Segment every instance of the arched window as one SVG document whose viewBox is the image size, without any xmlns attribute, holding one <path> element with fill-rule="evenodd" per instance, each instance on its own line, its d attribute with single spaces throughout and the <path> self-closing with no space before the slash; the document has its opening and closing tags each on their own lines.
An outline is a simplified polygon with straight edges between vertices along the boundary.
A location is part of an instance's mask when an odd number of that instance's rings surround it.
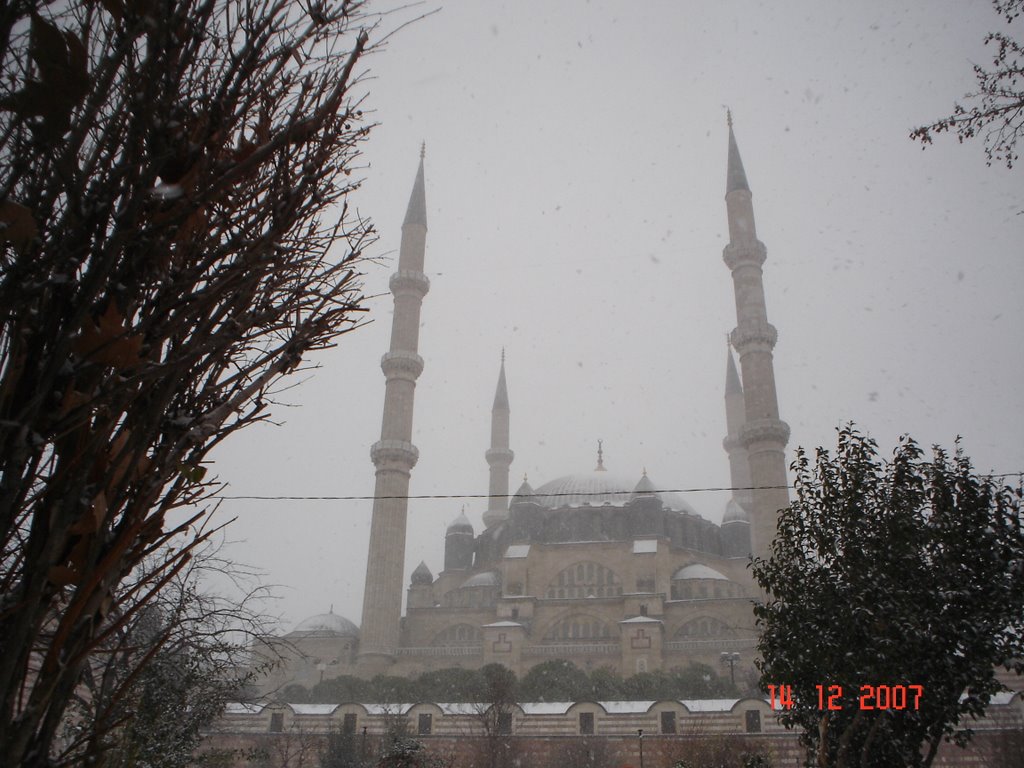
<svg viewBox="0 0 1024 768">
<path fill-rule="evenodd" d="M 436 635 L 430 644 L 433 646 L 467 646 L 478 645 L 483 642 L 482 631 L 477 627 L 464 623 L 450 626 Z"/>
<path fill-rule="evenodd" d="M 584 598 L 589 596 L 604 597 L 620 596 L 622 592 L 621 581 L 612 570 L 599 563 L 588 561 L 574 564 L 561 571 L 548 587 L 546 591 L 549 597 L 556 595 L 561 598 Z"/>
<path fill-rule="evenodd" d="M 544 635 L 544 642 L 575 641 L 579 640 L 590 641 L 606 641 L 611 640 L 613 636 L 611 626 L 592 615 L 575 614 L 566 617 L 553 624 Z"/>
</svg>

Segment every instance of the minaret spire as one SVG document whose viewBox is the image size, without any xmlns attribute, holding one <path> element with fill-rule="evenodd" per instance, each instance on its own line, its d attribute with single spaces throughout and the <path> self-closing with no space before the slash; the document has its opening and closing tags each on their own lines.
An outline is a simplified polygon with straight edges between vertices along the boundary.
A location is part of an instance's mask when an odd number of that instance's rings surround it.
<svg viewBox="0 0 1024 768">
<path fill-rule="evenodd" d="M 751 194 L 735 137 L 730 112 L 726 200 L 730 240 L 723 252 L 723 258 L 733 277 L 736 305 L 737 325 L 730 335 L 731 343 L 738 353 L 743 385 L 744 418 L 736 442 L 746 450 L 751 485 L 758 489 L 751 492 L 752 549 L 756 556 L 767 557 L 775 532 L 778 510 L 789 504 L 785 460 L 785 448 L 789 435 L 789 426 L 779 418 L 772 352 L 778 336 L 775 328 L 768 323 L 762 275 L 762 267 L 766 259 L 766 247 L 757 239 Z"/>
<path fill-rule="evenodd" d="M 386 383 L 381 439 L 371 447 L 371 458 L 376 468 L 376 479 L 364 597 L 359 656 L 369 670 L 381 671 L 389 666 L 399 641 L 410 473 L 418 458 L 418 451 L 411 441 L 415 383 L 423 369 L 423 360 L 417 353 L 422 300 L 430 288 L 424 271 L 426 217 L 423 150 L 402 229 L 398 269 L 391 277 L 390 288 L 394 296 L 394 310 L 390 349 L 380 360 Z"/>
<path fill-rule="evenodd" d="M 733 125 L 731 111 L 727 111 L 727 120 L 729 136 L 729 143 L 727 173 L 727 195 L 736 190 L 743 190 L 750 191 L 745 172 L 740 155 L 733 130 Z"/>
<path fill-rule="evenodd" d="M 491 445 L 484 455 L 490 468 L 489 495 L 488 509 L 483 516 L 484 525 L 489 528 L 508 518 L 509 471 L 515 454 L 509 449 L 510 411 L 505 372 L 505 351 L 502 347 L 500 369 L 492 409 L 491 434 Z"/>
</svg>

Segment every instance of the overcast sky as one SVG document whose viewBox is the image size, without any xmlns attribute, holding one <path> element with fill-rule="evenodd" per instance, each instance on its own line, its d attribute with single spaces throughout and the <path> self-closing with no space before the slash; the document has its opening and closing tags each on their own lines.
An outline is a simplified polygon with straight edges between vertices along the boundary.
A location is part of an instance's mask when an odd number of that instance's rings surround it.
<svg viewBox="0 0 1024 768">
<path fill-rule="evenodd" d="M 560 475 L 592 470 L 600 437 L 608 469 L 639 479 L 643 467 L 663 489 L 728 486 L 724 436 L 725 335 L 735 324 L 731 277 L 720 256 L 727 237 L 724 198 L 728 105 L 754 198 L 759 237 L 768 247 L 764 274 L 769 319 L 780 332 L 774 358 L 781 415 L 792 427 L 790 446 L 834 445 L 836 426 L 852 418 L 888 451 L 901 433 L 949 446 L 959 434 L 979 471 L 1024 471 L 1022 255 L 1024 192 L 1019 169 L 986 168 L 982 145 L 943 137 L 926 151 L 908 139 L 910 128 L 949 113 L 955 100 L 973 88 L 972 63 L 989 63 L 984 34 L 1004 24 L 984 0 L 892 2 L 454 2 L 394 35 L 385 50 L 370 56 L 367 104 L 377 125 L 364 149 L 365 185 L 351 202 L 376 222 L 381 237 L 364 266 L 370 323 L 318 358 L 321 368 L 282 397 L 277 426 L 259 426 L 233 437 L 216 453 L 214 470 L 232 495 L 370 496 L 375 482 L 368 447 L 378 439 L 385 386 L 378 362 L 389 343 L 392 301 L 387 289 L 422 140 L 426 142 L 427 272 L 433 285 L 423 304 L 420 352 L 427 364 L 416 391 L 414 438 L 421 458 L 412 475 L 411 494 L 486 494 L 490 412 L 502 346 L 507 353 L 515 489 L 526 472 L 535 487 Z M 284 627 L 330 608 L 360 623 L 371 505 L 370 501 L 225 501 L 218 515 L 238 518 L 229 530 L 234 558 L 262 569 L 281 598 L 273 607 Z M 405 579 L 420 560 L 440 571 L 445 528 L 463 506 L 479 532 L 485 499 L 411 501 Z M 696 491 L 687 497 L 702 516 L 720 521 L 726 494 Z M 437 6 L 420 6 L 387 19 L 388 29 Z"/>
</svg>

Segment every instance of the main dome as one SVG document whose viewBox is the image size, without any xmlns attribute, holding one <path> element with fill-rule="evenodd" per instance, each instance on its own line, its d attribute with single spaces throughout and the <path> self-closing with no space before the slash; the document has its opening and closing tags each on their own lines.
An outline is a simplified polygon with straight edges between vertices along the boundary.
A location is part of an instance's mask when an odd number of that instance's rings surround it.
<svg viewBox="0 0 1024 768">
<path fill-rule="evenodd" d="M 331 613 L 315 615 L 304 620 L 297 625 L 292 633 L 314 634 L 312 633 L 359 637 L 359 628 L 347 618 Z"/>
<path fill-rule="evenodd" d="M 547 508 L 594 506 L 621 506 L 629 502 L 638 484 L 638 479 L 601 470 L 562 476 L 539 486 L 529 500 Z M 692 506 L 678 493 L 656 493 L 667 508 L 699 516 Z M 654 487 L 658 487 L 657 483 L 653 483 Z"/>
</svg>

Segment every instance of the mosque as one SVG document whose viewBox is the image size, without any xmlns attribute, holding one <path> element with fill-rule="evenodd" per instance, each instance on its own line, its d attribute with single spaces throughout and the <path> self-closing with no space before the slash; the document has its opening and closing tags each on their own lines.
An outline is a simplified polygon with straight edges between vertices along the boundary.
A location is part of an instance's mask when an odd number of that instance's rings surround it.
<svg viewBox="0 0 1024 768">
<path fill-rule="evenodd" d="M 727 433 L 724 440 L 734 490 L 720 526 L 703 519 L 680 494 L 659 492 L 654 477 L 622 477 L 605 469 L 600 444 L 593 471 L 561 477 L 534 487 L 525 480 L 510 497 L 510 398 L 502 359 L 492 409 L 491 444 L 484 455 L 490 468 L 489 500 L 479 532 L 462 513 L 447 528 L 443 563 L 437 576 L 422 562 L 404 583 L 404 561 L 410 476 L 419 454 L 411 441 L 415 383 L 425 364 L 417 352 L 422 302 L 430 287 L 424 268 L 427 215 L 422 153 L 402 229 L 398 268 L 389 281 L 395 309 L 390 347 L 381 362 L 386 388 L 381 439 L 370 448 L 376 480 L 361 626 L 332 612 L 308 618 L 283 637 L 263 638 L 259 652 L 275 651 L 283 660 L 262 683 L 265 693 L 296 683 L 307 687 L 339 675 L 411 675 L 447 667 L 475 668 L 497 661 L 521 675 L 540 662 L 565 658 L 586 669 L 610 666 L 624 676 L 698 661 L 717 665 L 723 654 L 739 654 L 745 665 L 752 663 L 756 636 L 750 602 L 760 594 L 747 569 L 749 554 L 765 555 L 775 529 L 776 511 L 789 503 L 784 453 L 790 429 L 779 417 L 772 356 L 777 334 L 768 321 L 761 273 L 767 251 L 756 235 L 752 199 L 730 118 L 725 198 L 730 238 L 722 256 L 734 282 L 737 325 L 731 333 L 724 386 Z"/>
</svg>

